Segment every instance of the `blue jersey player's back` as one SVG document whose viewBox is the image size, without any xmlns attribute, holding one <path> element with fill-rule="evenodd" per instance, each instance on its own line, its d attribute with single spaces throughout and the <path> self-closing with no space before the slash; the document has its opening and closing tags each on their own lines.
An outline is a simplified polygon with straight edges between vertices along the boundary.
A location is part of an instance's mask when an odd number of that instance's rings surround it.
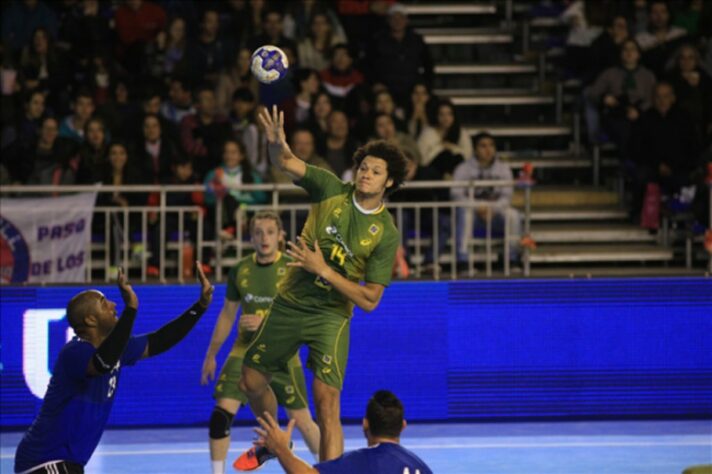
<svg viewBox="0 0 712 474">
<path fill-rule="evenodd" d="M 346 474 L 375 473 L 384 474 L 432 474 L 430 468 L 416 455 L 399 444 L 390 442 L 386 442 L 369 447 L 346 453 L 339 458 L 315 465 L 320 474 L 329 474 L 333 473 Z"/>
<path fill-rule="evenodd" d="M 22 472 L 52 461 L 62 460 L 85 465 L 99 442 L 110 413 L 118 383 L 121 366 L 129 366 L 135 364 L 141 357 L 146 347 L 147 338 L 143 336 L 130 338 L 118 364 L 108 373 L 92 377 L 87 376 L 87 367 L 97 348 L 88 342 L 75 338 L 64 346 L 55 364 L 52 377 L 40 412 L 18 446 L 15 461 L 15 472 Z"/>
</svg>

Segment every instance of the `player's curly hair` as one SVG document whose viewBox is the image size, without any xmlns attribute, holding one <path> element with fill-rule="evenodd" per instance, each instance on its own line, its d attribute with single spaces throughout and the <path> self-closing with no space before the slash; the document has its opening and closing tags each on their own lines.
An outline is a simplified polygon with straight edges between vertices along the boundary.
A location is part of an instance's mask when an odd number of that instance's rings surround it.
<svg viewBox="0 0 712 474">
<path fill-rule="evenodd" d="M 393 193 L 403 184 L 406 174 L 407 159 L 399 147 L 384 140 L 372 140 L 357 149 L 353 156 L 353 161 L 358 169 L 362 162 L 367 156 L 371 156 L 382 159 L 387 162 L 387 168 L 388 178 L 393 179 L 393 185 L 384 192 L 387 196 Z"/>
</svg>

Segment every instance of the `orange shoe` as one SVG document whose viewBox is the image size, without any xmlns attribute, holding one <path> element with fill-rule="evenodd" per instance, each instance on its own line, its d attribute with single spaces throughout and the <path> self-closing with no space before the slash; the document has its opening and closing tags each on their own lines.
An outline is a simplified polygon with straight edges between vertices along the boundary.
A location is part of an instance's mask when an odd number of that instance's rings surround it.
<svg viewBox="0 0 712 474">
<path fill-rule="evenodd" d="M 261 446 L 257 447 L 253 446 L 236 459 L 233 464 L 233 468 L 238 471 L 253 471 L 259 469 L 268 461 L 277 457 L 266 448 Z M 290 450 L 293 450 L 293 442 L 290 441 Z"/>
</svg>

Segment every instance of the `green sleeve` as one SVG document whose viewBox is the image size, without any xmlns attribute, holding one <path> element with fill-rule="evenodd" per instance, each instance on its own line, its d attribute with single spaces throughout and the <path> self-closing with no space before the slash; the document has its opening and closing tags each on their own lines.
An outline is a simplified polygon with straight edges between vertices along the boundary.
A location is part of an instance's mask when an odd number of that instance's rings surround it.
<svg viewBox="0 0 712 474">
<path fill-rule="evenodd" d="M 315 203 L 320 202 L 333 196 L 343 193 L 347 185 L 331 172 L 312 165 L 307 164 L 305 174 L 303 178 L 294 183 L 305 189 L 309 195 L 311 202 Z"/>
<path fill-rule="evenodd" d="M 390 233 L 381 240 L 381 241 L 376 247 L 366 262 L 365 279 L 366 282 L 380 284 L 384 286 L 388 286 L 391 280 L 395 258 L 399 243 L 398 233 Z"/>
<path fill-rule="evenodd" d="M 237 284 L 237 278 L 239 265 L 234 265 L 229 272 L 227 280 L 226 294 L 225 298 L 230 301 L 235 302 L 240 302 L 241 298 Z"/>
</svg>

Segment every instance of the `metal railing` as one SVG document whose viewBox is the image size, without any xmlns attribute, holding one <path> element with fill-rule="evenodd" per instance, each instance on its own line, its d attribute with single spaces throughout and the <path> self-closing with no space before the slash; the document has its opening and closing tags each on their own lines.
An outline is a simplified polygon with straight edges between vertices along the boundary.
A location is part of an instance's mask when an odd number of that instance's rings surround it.
<svg viewBox="0 0 712 474">
<path fill-rule="evenodd" d="M 237 261 L 224 255 L 226 250 L 234 250 L 239 259 L 251 245 L 245 239 L 246 219 L 249 212 L 261 209 L 277 209 L 284 216 L 291 239 L 301 230 L 299 212 L 305 217 L 310 207 L 306 200 L 306 192 L 292 184 L 246 184 L 233 189 L 244 192 L 261 191 L 271 193 L 269 204 L 242 206 L 236 213 L 236 237 L 227 242 L 220 238 L 219 232 L 223 227 L 223 200 L 215 199 L 214 237 L 206 238 L 205 231 L 206 223 L 200 206 L 168 206 L 168 195 L 172 193 L 206 192 L 203 185 L 171 185 L 165 186 L 143 185 L 117 186 L 110 185 L 72 186 L 13 185 L 0 188 L 0 196 L 42 196 L 84 192 L 158 195 L 157 205 L 115 207 L 99 205 L 94 209 L 94 221 L 103 224 L 103 234 L 99 241 L 86 243 L 88 255 L 99 254 L 99 259 L 88 258 L 86 281 L 92 280 L 96 271 L 103 270 L 103 279 L 109 282 L 113 267 L 120 265 L 130 269 L 137 269 L 142 282 L 148 281 L 148 249 L 152 231 L 157 234 L 158 248 L 151 248 L 151 252 L 157 252 L 158 279 L 166 281 L 168 268 L 176 268 L 175 278 L 180 282 L 184 281 L 183 260 L 186 241 L 187 216 L 197 212 L 200 216 L 195 223 L 194 248 L 196 260 L 201 260 L 205 251 L 213 251 L 216 281 L 222 281 L 224 269 Z M 457 278 L 456 257 L 456 213 L 458 209 L 488 208 L 488 217 L 486 221 L 485 238 L 468 241 L 468 249 L 483 247 L 486 276 L 492 276 L 495 247 L 503 246 L 504 275 L 510 274 L 509 253 L 510 230 L 506 218 L 503 237 L 494 238 L 491 217 L 493 213 L 490 202 L 475 200 L 477 189 L 514 186 L 524 188 L 523 235 L 530 234 L 531 186 L 524 181 L 426 181 L 405 183 L 404 190 L 466 188 L 468 200 L 464 202 L 452 201 L 426 202 L 390 202 L 387 206 L 392 212 L 402 236 L 402 244 L 408 251 L 415 278 L 423 278 L 428 274 L 429 267 L 426 256 L 431 258 L 432 279 Z M 523 274 L 529 275 L 529 251 L 525 247 L 522 251 Z M 286 195 L 295 200 L 296 192 L 303 192 L 304 202 L 283 202 Z M 171 215 L 176 223 L 175 228 L 168 228 L 168 219 Z M 476 259 L 470 258 L 468 275 L 473 276 L 472 265 Z M 167 239 L 169 232 L 177 232 L 177 239 Z M 131 253 L 133 246 L 137 246 L 143 251 Z M 449 265 L 449 271 L 443 271 L 440 265 Z M 424 232 L 429 223 L 432 232 Z M 138 234 L 138 239 L 132 239 L 132 234 Z"/>
</svg>

